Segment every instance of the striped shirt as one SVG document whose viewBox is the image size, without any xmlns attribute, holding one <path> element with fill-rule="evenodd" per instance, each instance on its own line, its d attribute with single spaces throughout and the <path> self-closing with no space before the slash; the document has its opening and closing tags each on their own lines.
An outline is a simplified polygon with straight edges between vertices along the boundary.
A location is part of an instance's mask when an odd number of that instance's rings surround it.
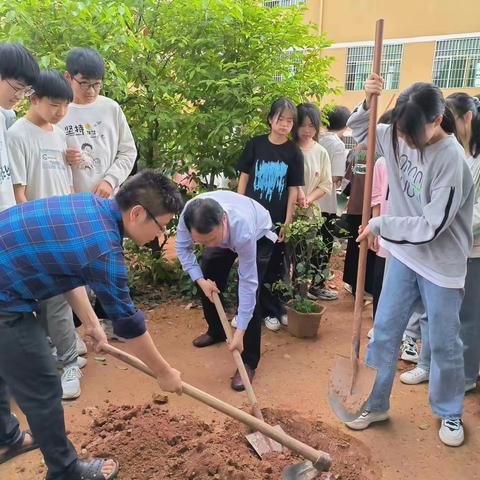
<svg viewBox="0 0 480 480">
<path fill-rule="evenodd" d="M 128 286 L 128 275 L 122 243 L 123 229 L 121 213 L 115 199 L 103 199 L 88 193 L 63 196 L 56 196 L 20 204 L 0 213 L 0 311 L 17 312 L 30 312 L 36 308 L 37 302 L 88 284 L 95 292 L 107 315 L 113 321 L 115 333 L 121 337 L 133 338 L 143 334 L 146 330 L 143 312 L 135 308 L 131 299 Z"/>
</svg>

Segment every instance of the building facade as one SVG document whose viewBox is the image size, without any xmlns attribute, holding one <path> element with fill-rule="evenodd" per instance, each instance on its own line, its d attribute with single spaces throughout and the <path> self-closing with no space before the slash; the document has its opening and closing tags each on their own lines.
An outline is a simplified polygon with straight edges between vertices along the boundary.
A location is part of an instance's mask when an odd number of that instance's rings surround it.
<svg viewBox="0 0 480 480">
<path fill-rule="evenodd" d="M 335 60 L 331 68 L 331 73 L 337 80 L 337 85 L 343 88 L 341 95 L 325 99 L 351 108 L 363 99 L 363 83 L 371 70 L 373 55 L 373 42 L 376 19 L 383 18 L 385 22 L 382 73 L 386 83 L 385 91 L 380 100 L 379 113 L 393 106 L 399 93 L 411 84 L 418 81 L 433 82 L 443 90 L 445 95 L 457 91 L 464 91 L 473 94 L 480 94 L 480 0 L 403 0 L 399 2 L 392 0 L 274 0 L 263 2 L 267 6 L 287 6 L 306 3 L 307 8 L 305 16 L 306 21 L 314 23 L 333 43 L 323 54 L 333 56 Z"/>
</svg>

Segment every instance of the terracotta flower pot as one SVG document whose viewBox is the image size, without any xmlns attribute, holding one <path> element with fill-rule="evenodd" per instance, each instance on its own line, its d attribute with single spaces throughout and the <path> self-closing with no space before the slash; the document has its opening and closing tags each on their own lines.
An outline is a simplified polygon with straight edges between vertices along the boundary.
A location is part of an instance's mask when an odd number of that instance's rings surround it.
<svg viewBox="0 0 480 480">
<path fill-rule="evenodd" d="M 319 312 L 311 313 L 302 313 L 298 312 L 287 305 L 286 305 L 288 320 L 288 331 L 294 336 L 301 338 L 313 338 L 317 336 L 321 318 L 326 309 L 324 305 L 319 305 Z"/>
</svg>

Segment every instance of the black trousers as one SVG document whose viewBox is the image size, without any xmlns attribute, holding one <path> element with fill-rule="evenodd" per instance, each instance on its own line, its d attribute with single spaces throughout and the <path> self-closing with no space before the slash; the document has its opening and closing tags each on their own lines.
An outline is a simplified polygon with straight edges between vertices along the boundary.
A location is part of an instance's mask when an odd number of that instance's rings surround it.
<svg viewBox="0 0 480 480">
<path fill-rule="evenodd" d="M 77 456 L 76 451 L 66 435 L 63 409 L 61 401 L 62 393 L 61 382 L 42 327 L 32 313 L 0 312 L 0 445 L 5 446 L 12 444 L 19 438 L 20 433 L 18 421 L 11 413 L 8 389 L 25 415 L 33 435 L 40 448 L 48 469 L 47 480 L 68 480 L 72 478 L 69 474 L 70 469 L 75 467 Z"/>
<path fill-rule="evenodd" d="M 286 247 L 284 242 L 276 242 L 273 247 L 272 253 L 265 272 L 263 276 L 263 282 L 259 284 L 258 304 L 260 308 L 259 313 L 261 318 L 268 316 L 279 318 L 287 312 L 283 304 L 281 293 L 273 291 L 271 286 L 280 280 L 287 281 L 288 271 L 287 273 L 288 263 L 286 257 Z"/>
<path fill-rule="evenodd" d="M 219 248 L 206 248 L 202 257 L 201 266 L 204 277 L 215 282 L 221 292 L 226 288 L 229 273 L 238 254 L 229 249 Z M 242 356 L 244 363 L 253 369 L 257 368 L 260 358 L 261 332 L 261 315 L 258 304 L 258 288 L 257 290 L 257 303 L 245 333 L 244 340 L 244 349 Z M 200 290 L 203 309 L 205 318 L 208 324 L 208 334 L 218 340 L 224 340 L 226 337 L 214 304 Z M 258 283 L 262 284 L 263 278 L 272 254 L 274 243 L 266 237 L 263 237 L 257 241 L 257 261 Z"/>
<path fill-rule="evenodd" d="M 358 229 L 361 224 L 361 215 L 357 215 L 347 214 L 347 220 L 350 230 L 350 238 L 348 239 L 344 265 L 344 270 L 343 281 L 352 286 L 352 291 L 355 295 L 356 290 L 359 255 L 359 245 L 356 241 L 358 234 Z M 365 283 L 365 291 L 373 295 L 373 281 L 375 260 L 376 254 L 372 250 L 368 250 L 367 257 Z"/>
<path fill-rule="evenodd" d="M 336 214 L 323 212 L 322 215 L 325 220 L 321 228 L 321 234 L 325 247 L 325 254 L 322 256 L 320 268 L 322 272 L 327 268 L 330 260 L 333 249 L 334 239 L 333 233 L 334 229 L 333 225 L 337 218 Z M 319 286 L 322 287 L 324 286 L 326 280 L 324 278 Z"/>
</svg>

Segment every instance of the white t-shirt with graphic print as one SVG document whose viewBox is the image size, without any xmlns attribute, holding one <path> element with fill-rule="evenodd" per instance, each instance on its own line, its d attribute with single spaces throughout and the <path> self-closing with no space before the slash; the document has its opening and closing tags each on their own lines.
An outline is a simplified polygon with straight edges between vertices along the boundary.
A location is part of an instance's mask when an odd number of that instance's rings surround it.
<svg viewBox="0 0 480 480">
<path fill-rule="evenodd" d="M 5 117 L 0 113 L 0 212 L 16 204 L 11 177 L 11 173 L 6 144 L 6 132 Z"/>
<path fill-rule="evenodd" d="M 37 126 L 25 118 L 21 118 L 9 129 L 7 142 L 11 168 L 13 185 L 18 184 L 26 186 L 25 194 L 28 201 L 58 195 L 70 194 L 73 182 L 71 169 L 66 162 L 65 152 L 67 147 L 65 133 L 54 124 L 52 131 L 47 131 Z"/>
<path fill-rule="evenodd" d="M 72 167 L 74 186 L 75 192 L 92 192 L 99 183 L 104 180 L 110 183 L 115 190 L 124 182 L 131 172 L 137 155 L 135 143 L 126 119 L 118 103 L 113 100 L 99 95 L 95 102 L 85 105 L 70 103 L 67 114 L 57 125 L 66 132 L 68 147 L 80 150 L 82 154 L 82 161 L 80 165 Z"/>
</svg>

